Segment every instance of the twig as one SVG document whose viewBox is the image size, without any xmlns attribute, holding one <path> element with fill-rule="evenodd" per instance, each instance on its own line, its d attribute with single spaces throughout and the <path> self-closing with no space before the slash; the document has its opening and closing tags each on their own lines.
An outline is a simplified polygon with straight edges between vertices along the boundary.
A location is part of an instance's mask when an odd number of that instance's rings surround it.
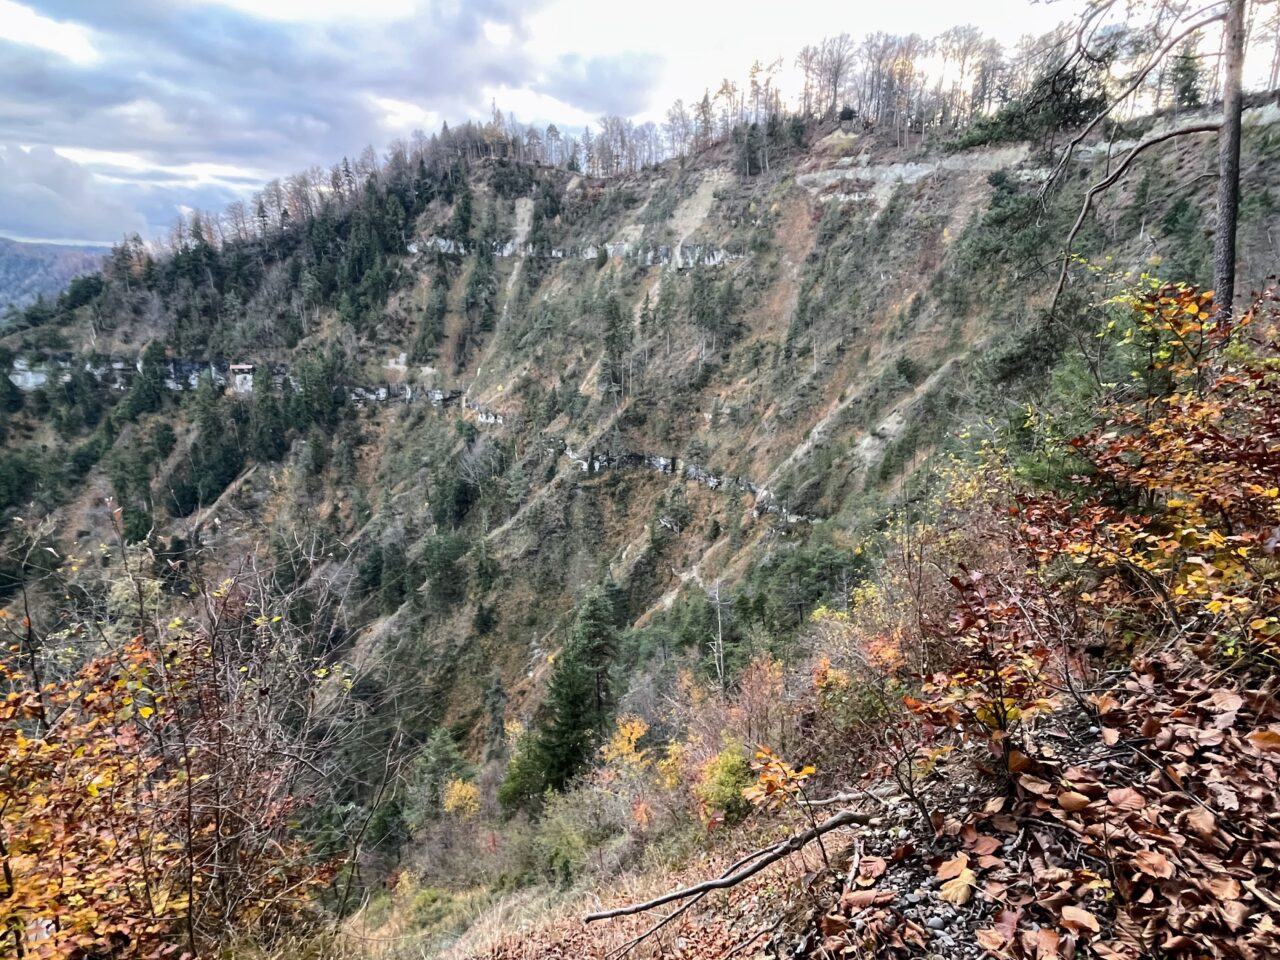
<svg viewBox="0 0 1280 960">
<path fill-rule="evenodd" d="M 1212 16 L 1194 23 L 1166 42 L 1149 60 L 1146 66 L 1138 71 L 1124 90 L 1110 99 L 1105 108 L 1095 115 L 1091 121 L 1069 141 L 1059 162 L 1041 187 L 1039 197 L 1042 202 L 1052 187 L 1060 178 L 1064 170 L 1069 163 L 1076 147 L 1080 146 L 1096 126 L 1110 114 L 1112 110 L 1137 89 L 1150 73 L 1182 40 L 1212 23 L 1225 18 L 1225 12 L 1220 12 Z"/>
<path fill-rule="evenodd" d="M 689 887 L 676 890 L 644 902 L 587 915 L 584 919 L 586 923 L 644 912 L 672 902 L 698 896 L 714 890 L 727 889 L 737 885 L 774 863 L 799 850 L 822 835 L 845 826 L 867 824 L 874 816 L 869 812 L 857 810 L 846 810 L 805 831 L 758 852 L 759 859 L 742 869 L 730 871 L 721 876 Z"/>
<path fill-rule="evenodd" d="M 694 906 L 711 892 L 706 891 L 688 900 L 682 905 L 660 919 L 644 931 L 624 944 L 609 955 L 609 960 L 617 960 L 629 953 L 638 945 Z"/>
<path fill-rule="evenodd" d="M 895 784 L 868 790 L 863 790 L 852 792 L 841 792 L 825 798 L 815 800 L 799 799 L 795 801 L 801 806 L 810 808 L 828 806 L 870 798 L 883 806 L 887 805 L 886 800 L 900 793 L 900 788 Z"/>
<path fill-rule="evenodd" d="M 846 877 L 844 890 L 848 890 L 852 889 L 861 864 L 862 854 L 862 842 L 860 838 L 855 841 L 854 849 Z"/>
</svg>

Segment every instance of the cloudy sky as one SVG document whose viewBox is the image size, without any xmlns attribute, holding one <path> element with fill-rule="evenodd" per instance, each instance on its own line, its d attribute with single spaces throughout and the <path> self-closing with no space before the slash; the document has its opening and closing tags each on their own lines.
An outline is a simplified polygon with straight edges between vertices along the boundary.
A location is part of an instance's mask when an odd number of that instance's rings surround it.
<svg viewBox="0 0 1280 960">
<path fill-rule="evenodd" d="M 614 0 L 0 0 L 0 235 L 22 239 L 110 242 L 133 230 L 149 237 L 165 230 L 181 206 L 216 210 L 273 177 L 333 161 L 444 121 L 487 117 L 492 102 L 524 121 L 580 126 L 606 112 L 657 120 L 675 97 L 695 98 L 725 75 L 740 79 L 753 59 L 793 59 L 798 48 L 830 33 L 885 30 L 931 34 L 965 21 L 1010 44 L 1023 32 L 1040 32 L 1070 15 L 1078 1 L 983 0 L 966 5 L 940 0 L 789 0 Z"/>
</svg>

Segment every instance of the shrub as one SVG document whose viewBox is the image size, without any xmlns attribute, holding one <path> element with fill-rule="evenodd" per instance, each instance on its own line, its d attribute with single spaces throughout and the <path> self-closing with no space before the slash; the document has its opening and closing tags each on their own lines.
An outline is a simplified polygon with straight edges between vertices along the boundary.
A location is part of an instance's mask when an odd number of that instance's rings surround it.
<svg viewBox="0 0 1280 960">
<path fill-rule="evenodd" d="M 445 812 L 465 820 L 472 819 L 480 812 L 480 795 L 479 788 L 473 783 L 455 777 L 446 783 L 443 793 L 442 805 Z"/>
<path fill-rule="evenodd" d="M 694 792 L 701 806 L 704 818 L 711 825 L 722 823 L 730 825 L 741 821 L 750 810 L 750 805 L 743 792 L 754 780 L 746 751 L 740 743 L 730 742 L 704 766 Z"/>
</svg>

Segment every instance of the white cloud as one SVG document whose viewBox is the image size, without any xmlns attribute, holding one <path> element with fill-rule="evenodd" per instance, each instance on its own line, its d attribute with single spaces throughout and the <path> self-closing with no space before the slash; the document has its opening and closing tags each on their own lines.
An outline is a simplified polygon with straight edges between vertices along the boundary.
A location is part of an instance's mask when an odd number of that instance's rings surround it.
<svg viewBox="0 0 1280 960">
<path fill-rule="evenodd" d="M 530 89 L 500 86 L 484 88 L 483 93 L 486 104 L 494 103 L 507 114 L 512 115 L 522 122 L 545 124 L 551 122 L 570 127 L 594 124 L 598 118 L 551 95 L 536 92 Z M 488 120 L 489 110 L 487 106 L 482 109 L 478 108 L 472 112 L 473 118 Z"/>
<path fill-rule="evenodd" d="M 384 127 L 391 131 L 402 133 L 417 129 L 432 131 L 440 125 L 442 119 L 436 111 L 427 109 L 415 103 L 387 97 L 370 96 L 370 101 L 381 114 L 380 121 Z"/>
<path fill-rule="evenodd" d="M 132 153 L 65 146 L 54 147 L 54 153 L 87 169 L 97 179 L 104 182 L 129 183 L 135 184 L 140 182 L 139 174 L 157 176 L 169 187 L 184 186 L 191 187 L 220 186 L 235 190 L 245 190 L 247 183 L 262 182 L 271 178 L 276 172 L 217 162 L 194 162 L 175 164 L 157 163 Z"/>
<path fill-rule="evenodd" d="M 347 20 L 393 20 L 405 18 L 413 13 L 417 4 L 414 0 L 363 0 L 356 6 L 348 0 L 183 0 L 190 5 L 210 5 L 227 7 L 256 18 L 291 23 L 320 22 Z"/>
<path fill-rule="evenodd" d="M 510 25 L 497 23 L 493 21 L 485 21 L 482 26 L 484 35 L 488 41 L 496 46 L 503 47 L 510 45 L 514 35 L 514 31 Z"/>
<path fill-rule="evenodd" d="M 0 0 L 0 38 L 22 44 L 53 52 L 77 64 L 92 64 L 99 60 L 100 56 L 91 39 L 90 32 L 80 25 L 57 21 L 39 14 L 35 11 L 12 0 Z"/>
<path fill-rule="evenodd" d="M 146 221 L 138 211 L 116 194 L 109 185 L 99 182 L 88 170 L 44 147 L 24 148 L 0 145 L 0 232 L 10 236 L 51 237 L 74 241 L 109 242 L 132 230 L 147 231 Z"/>
</svg>

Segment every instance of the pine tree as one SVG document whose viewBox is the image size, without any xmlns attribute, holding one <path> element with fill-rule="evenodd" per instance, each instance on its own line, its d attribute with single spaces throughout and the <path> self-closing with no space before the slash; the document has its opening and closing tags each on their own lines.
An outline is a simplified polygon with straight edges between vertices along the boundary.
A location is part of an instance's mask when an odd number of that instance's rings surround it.
<svg viewBox="0 0 1280 960">
<path fill-rule="evenodd" d="M 380 612 L 385 616 L 393 614 L 405 600 L 408 576 L 408 571 L 403 543 L 398 540 L 383 545 L 380 576 L 379 599 Z"/>
<path fill-rule="evenodd" d="M 473 195 L 465 176 L 463 175 L 455 197 L 453 214 L 448 229 L 449 236 L 457 242 L 465 246 L 469 242 L 473 215 Z"/>
<path fill-rule="evenodd" d="M 1171 72 L 1175 102 L 1179 107 L 1193 109 L 1203 105 L 1203 81 L 1202 72 L 1197 55 L 1194 40 L 1188 40 L 1183 44 L 1175 58 Z"/>
<path fill-rule="evenodd" d="M 587 594 L 579 608 L 571 635 L 556 660 L 546 694 L 547 721 L 538 737 L 537 754 L 546 786 L 562 791 L 592 755 L 595 739 L 603 730 L 613 706 L 613 693 L 610 681 L 610 670 L 617 651 L 617 638 L 613 605 L 605 589 L 600 586 Z"/>
<path fill-rule="evenodd" d="M 163 373 L 161 366 L 165 359 L 165 348 L 159 341 L 151 341 L 144 350 L 141 359 L 141 368 L 130 389 L 130 393 L 124 404 L 124 414 L 127 419 L 134 420 L 142 413 L 155 411 L 160 408 L 164 393 Z"/>
<path fill-rule="evenodd" d="M 603 390 L 614 395 L 615 403 L 626 397 L 626 358 L 631 345 L 632 327 L 615 295 L 610 294 L 605 297 L 602 310 L 604 322 L 604 359 L 600 371 L 600 379 Z"/>
<path fill-rule="evenodd" d="M 251 455 L 260 461 L 278 461 L 288 449 L 285 428 L 284 416 L 277 395 L 268 382 L 267 386 L 256 394 L 250 418 L 249 441 Z M 264 376 L 263 380 L 270 380 Z"/>
<path fill-rule="evenodd" d="M 404 816 L 411 829 L 418 829 L 442 812 L 444 790 L 449 781 L 457 779 L 471 780 L 476 772 L 458 747 L 452 735 L 445 728 L 437 727 L 412 763 L 409 773 L 410 786 L 404 807 Z"/>
</svg>

